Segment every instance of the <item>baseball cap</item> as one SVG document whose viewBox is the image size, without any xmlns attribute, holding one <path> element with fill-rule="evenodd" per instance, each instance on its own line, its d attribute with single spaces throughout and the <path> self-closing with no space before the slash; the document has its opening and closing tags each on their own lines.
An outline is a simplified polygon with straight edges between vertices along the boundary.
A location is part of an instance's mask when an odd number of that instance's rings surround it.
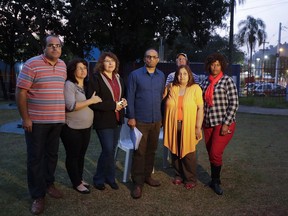
<svg viewBox="0 0 288 216">
<path fill-rule="evenodd" d="M 176 59 L 181 55 L 185 57 L 187 61 L 188 59 L 187 54 L 183 53 L 178 53 L 176 57 Z"/>
</svg>

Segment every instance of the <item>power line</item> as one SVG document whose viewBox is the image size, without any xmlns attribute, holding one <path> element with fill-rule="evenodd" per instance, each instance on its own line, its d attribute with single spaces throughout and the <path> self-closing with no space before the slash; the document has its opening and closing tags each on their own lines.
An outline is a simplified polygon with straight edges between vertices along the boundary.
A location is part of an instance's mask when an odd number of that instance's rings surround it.
<svg viewBox="0 0 288 216">
<path fill-rule="evenodd" d="M 240 11 L 245 11 L 250 10 L 257 9 L 265 7 L 269 7 L 274 6 L 281 4 L 285 4 L 287 3 L 288 5 L 288 1 L 284 1 L 282 2 L 278 2 L 274 3 L 276 2 L 269 4 L 264 5 L 262 4 L 263 5 L 247 8 L 240 9 L 242 8 L 238 9 L 238 11 L 242 12 Z M 245 3 L 243 6 L 245 7 Z"/>
<path fill-rule="evenodd" d="M 266 29 L 270 29 L 267 33 L 271 36 L 268 37 L 271 43 L 272 41 L 276 39 L 276 35 L 277 35 L 276 31 L 275 31 L 270 28 L 272 27 L 271 22 L 272 20 L 267 19 L 266 15 L 273 18 L 273 15 L 274 17 L 279 19 L 275 19 L 273 23 L 280 21 L 283 23 L 283 26 L 288 26 L 288 21 L 285 17 L 280 18 L 276 15 L 279 13 L 283 13 L 278 11 L 281 10 L 287 7 L 288 1 L 286 0 L 278 0 L 273 1 L 269 0 L 252 0 L 254 1 L 247 2 L 247 4 L 238 5 L 237 9 L 235 12 L 235 17 L 239 16 L 239 18 L 243 16 L 244 21 L 245 20 L 244 16 L 248 15 L 250 13 L 253 17 L 258 16 L 263 17 L 259 19 L 261 19 L 265 22 L 266 26 Z M 286 41 L 287 37 L 285 33 L 283 36 L 284 41 Z M 269 28 L 268 28 L 267 24 L 269 24 L 270 22 Z M 259 6 L 254 6 L 257 5 Z M 283 20 L 278 20 L 281 19 Z"/>
</svg>

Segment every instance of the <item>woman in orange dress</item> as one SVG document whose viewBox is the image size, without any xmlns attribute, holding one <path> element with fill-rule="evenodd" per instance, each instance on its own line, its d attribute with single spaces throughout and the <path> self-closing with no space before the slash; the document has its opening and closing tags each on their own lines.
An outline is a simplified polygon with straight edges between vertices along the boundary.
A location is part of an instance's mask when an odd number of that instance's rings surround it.
<svg viewBox="0 0 288 216">
<path fill-rule="evenodd" d="M 183 182 L 186 189 L 193 189 L 196 185 L 197 181 L 196 170 L 197 163 L 196 162 L 196 145 L 202 138 L 203 106 L 202 91 L 198 84 L 195 84 L 191 69 L 186 64 L 178 68 L 175 75 L 174 80 L 171 86 L 167 86 L 164 93 L 164 96 L 168 95 L 165 106 L 164 125 L 164 145 L 172 152 L 172 165 L 175 170 L 175 177 L 173 181 L 174 185 L 181 185 Z"/>
</svg>

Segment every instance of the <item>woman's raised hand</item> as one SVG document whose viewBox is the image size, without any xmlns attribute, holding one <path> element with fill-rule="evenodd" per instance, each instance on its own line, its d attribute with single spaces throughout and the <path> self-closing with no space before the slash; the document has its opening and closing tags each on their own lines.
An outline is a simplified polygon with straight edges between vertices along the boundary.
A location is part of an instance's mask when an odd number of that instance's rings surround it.
<svg viewBox="0 0 288 216">
<path fill-rule="evenodd" d="M 96 104 L 97 103 L 102 102 L 102 100 L 98 95 L 97 97 L 95 90 L 94 92 L 90 99 L 92 103 L 92 104 Z"/>
</svg>

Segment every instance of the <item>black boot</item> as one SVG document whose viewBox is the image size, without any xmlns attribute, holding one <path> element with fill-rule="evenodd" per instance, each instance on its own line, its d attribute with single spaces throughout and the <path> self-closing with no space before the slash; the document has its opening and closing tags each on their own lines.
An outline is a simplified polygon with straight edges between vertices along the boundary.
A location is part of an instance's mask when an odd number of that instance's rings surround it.
<svg viewBox="0 0 288 216">
<path fill-rule="evenodd" d="M 222 195 L 223 193 L 223 191 L 220 186 L 221 182 L 220 183 L 220 178 L 221 166 L 216 166 L 211 163 L 211 176 L 212 180 L 209 186 L 210 186 L 217 195 Z"/>
<path fill-rule="evenodd" d="M 221 195 L 223 194 L 223 190 L 221 188 L 219 184 L 219 179 L 212 179 L 212 180 L 209 186 L 210 186 L 217 195 Z"/>
</svg>

